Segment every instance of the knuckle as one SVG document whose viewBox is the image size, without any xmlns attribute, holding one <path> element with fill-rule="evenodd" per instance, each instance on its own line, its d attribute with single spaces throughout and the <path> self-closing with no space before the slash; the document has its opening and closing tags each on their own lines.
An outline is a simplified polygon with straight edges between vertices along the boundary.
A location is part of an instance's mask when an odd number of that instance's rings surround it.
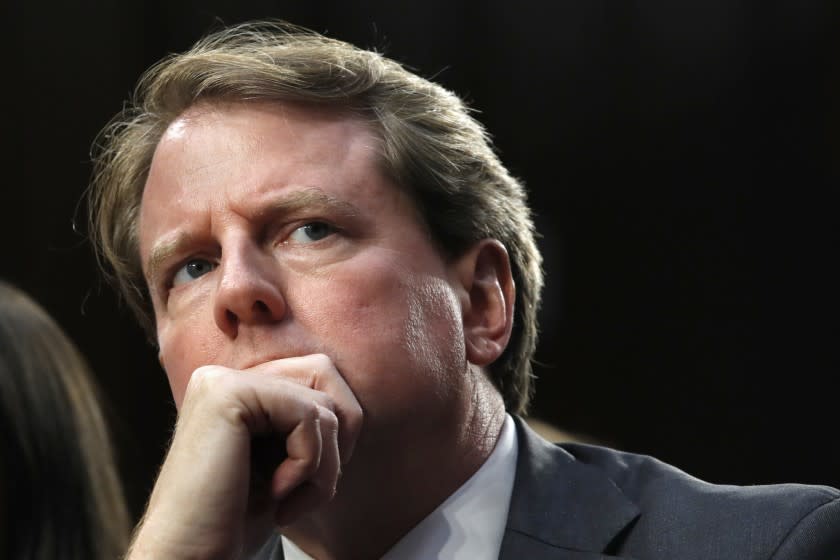
<svg viewBox="0 0 840 560">
<path fill-rule="evenodd" d="M 226 370 L 219 366 L 206 365 L 198 368 L 193 372 L 188 383 L 188 390 L 204 392 L 215 387 L 224 382 Z"/>
<path fill-rule="evenodd" d="M 320 421 L 322 426 L 326 431 L 333 432 L 338 430 L 339 422 L 336 414 L 331 410 L 320 406 Z"/>
<path fill-rule="evenodd" d="M 322 352 L 313 354 L 313 359 L 320 365 L 330 364 L 331 360 L 327 354 Z"/>
<path fill-rule="evenodd" d="M 209 377 L 213 377 L 214 375 L 218 375 L 216 367 L 206 365 L 196 368 L 192 374 L 191 379 L 191 383 L 196 384 L 202 382 Z"/>
<path fill-rule="evenodd" d="M 326 370 L 332 369 L 332 360 L 325 353 L 319 353 L 312 355 L 313 366 L 316 370 L 316 374 L 321 373 Z"/>
<path fill-rule="evenodd" d="M 352 407 L 352 411 L 353 411 L 352 415 L 356 422 L 357 422 L 361 425 L 364 419 L 364 411 L 361 405 L 358 401 L 354 401 Z"/>
<path fill-rule="evenodd" d="M 364 413 L 360 404 L 356 403 L 351 407 L 351 412 L 348 416 L 346 422 L 346 427 L 349 432 L 355 434 L 360 432 L 364 421 Z"/>
<path fill-rule="evenodd" d="M 328 411 L 332 412 L 336 409 L 336 405 L 335 401 L 332 396 L 326 393 L 321 393 L 317 395 L 318 403 L 320 406 Z"/>
<path fill-rule="evenodd" d="M 302 405 L 302 409 L 303 419 L 308 422 L 312 423 L 316 423 L 320 421 L 321 413 L 321 407 L 317 401 L 313 400 L 309 401 L 305 401 Z"/>
</svg>

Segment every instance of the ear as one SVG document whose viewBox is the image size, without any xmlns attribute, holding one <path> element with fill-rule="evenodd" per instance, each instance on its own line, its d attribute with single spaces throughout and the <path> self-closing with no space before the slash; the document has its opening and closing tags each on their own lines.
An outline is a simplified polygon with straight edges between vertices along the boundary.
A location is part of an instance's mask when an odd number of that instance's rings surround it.
<svg viewBox="0 0 840 560">
<path fill-rule="evenodd" d="M 507 346 L 512 330 L 515 290 L 508 254 L 505 248 L 499 241 L 492 239 L 482 239 L 455 261 L 456 271 L 461 288 L 462 319 L 466 346 L 466 356 L 469 362 L 481 366 L 487 366 L 498 358 Z"/>
</svg>

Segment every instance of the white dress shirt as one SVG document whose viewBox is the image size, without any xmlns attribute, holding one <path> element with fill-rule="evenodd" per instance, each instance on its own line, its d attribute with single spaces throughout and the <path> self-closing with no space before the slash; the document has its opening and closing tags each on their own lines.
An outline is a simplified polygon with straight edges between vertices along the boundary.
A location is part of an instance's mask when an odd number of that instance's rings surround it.
<svg viewBox="0 0 840 560">
<path fill-rule="evenodd" d="M 482 560 L 494 560 L 498 558 L 506 524 L 515 475 L 518 446 L 515 427 L 511 417 L 506 415 L 501 434 L 492 453 L 478 471 L 431 513 L 406 534 L 383 556 L 381 560 L 452 560 L 459 559 Z M 313 560 L 290 541 L 283 537 L 283 549 L 286 560 Z"/>
</svg>

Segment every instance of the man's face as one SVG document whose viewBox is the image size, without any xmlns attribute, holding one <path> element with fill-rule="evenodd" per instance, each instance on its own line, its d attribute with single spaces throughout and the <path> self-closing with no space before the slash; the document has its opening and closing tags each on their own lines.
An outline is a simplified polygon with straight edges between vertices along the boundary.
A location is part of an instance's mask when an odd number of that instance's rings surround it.
<svg viewBox="0 0 840 560">
<path fill-rule="evenodd" d="M 452 265 L 438 253 L 409 198 L 378 169 L 376 136 L 359 120 L 326 110 L 285 104 L 228 104 L 193 107 L 171 125 L 157 147 L 143 196 L 139 229 L 141 258 L 153 300 L 161 358 L 177 405 L 181 405 L 190 375 L 199 366 L 213 364 L 242 369 L 275 359 L 322 352 L 330 357 L 355 394 L 365 412 L 365 430 L 404 429 L 404 422 L 438 422 L 458 397 L 467 369 L 461 315 L 462 294 Z"/>
</svg>

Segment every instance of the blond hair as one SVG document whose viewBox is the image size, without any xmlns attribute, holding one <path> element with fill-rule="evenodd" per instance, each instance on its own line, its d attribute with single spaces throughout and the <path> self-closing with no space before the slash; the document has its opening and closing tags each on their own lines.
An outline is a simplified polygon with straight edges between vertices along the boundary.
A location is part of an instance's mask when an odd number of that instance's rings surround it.
<svg viewBox="0 0 840 560">
<path fill-rule="evenodd" d="M 523 186 L 501 164 L 483 127 L 470 115 L 467 107 L 455 94 L 415 74 L 379 54 L 284 23 L 266 22 L 240 25 L 211 34 L 184 53 L 168 57 L 149 69 L 141 79 L 131 103 L 104 129 L 95 145 L 94 174 L 89 197 L 92 235 L 103 267 L 149 334 L 154 332 L 154 318 L 139 258 L 137 223 L 142 194 L 155 147 L 169 124 L 191 106 L 204 101 L 253 101 L 302 102 L 340 108 L 367 120 L 382 139 L 381 163 L 385 172 L 410 194 L 442 252 L 454 257 L 482 238 L 494 238 L 505 244 L 510 256 L 517 295 L 512 338 L 503 355 L 487 369 L 511 412 L 524 412 L 531 394 L 531 360 L 537 339 L 537 313 L 542 285 L 541 257 L 536 246 L 534 229 Z"/>
</svg>

